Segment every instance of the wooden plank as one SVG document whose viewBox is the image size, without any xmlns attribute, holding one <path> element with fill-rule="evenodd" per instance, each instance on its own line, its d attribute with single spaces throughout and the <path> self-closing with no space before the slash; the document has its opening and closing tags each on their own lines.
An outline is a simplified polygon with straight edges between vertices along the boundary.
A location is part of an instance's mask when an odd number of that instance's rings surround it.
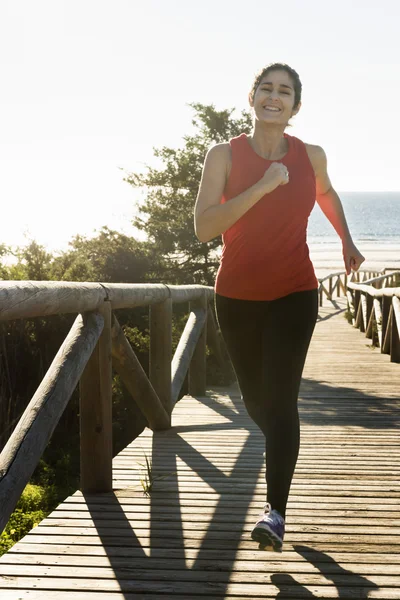
<svg viewBox="0 0 400 600">
<path fill-rule="evenodd" d="M 173 574 L 169 574 L 170 581 L 147 581 L 88 579 L 75 579 L 20 577 L 6 578 L 4 588 L 12 588 L 18 586 L 23 586 L 27 589 L 33 588 L 43 590 L 42 599 L 46 590 L 50 591 L 53 599 L 53 589 L 70 593 L 79 591 L 82 600 L 86 598 L 82 593 L 95 591 L 104 593 L 117 592 L 134 592 L 133 598 L 139 593 L 151 592 L 160 594 L 159 598 L 165 598 L 165 594 L 177 594 L 175 598 L 184 596 L 186 600 L 193 591 L 193 582 L 174 581 Z M 380 589 L 377 584 L 369 583 L 369 578 L 364 578 L 351 576 L 344 584 L 330 585 L 315 585 L 312 577 L 310 583 L 306 585 L 293 581 L 296 591 L 296 598 L 354 598 L 354 593 L 349 588 L 350 581 L 358 580 L 357 590 L 360 598 L 400 599 L 400 593 L 397 587 L 385 587 Z M 205 582 L 197 582 L 195 588 L 196 596 L 191 596 L 192 599 L 200 596 L 212 598 L 225 598 L 236 597 L 253 599 L 258 598 L 276 598 L 279 592 L 281 598 L 286 597 L 280 594 L 281 583 L 277 586 L 269 583 L 260 584 L 219 582 L 209 581 Z M 288 588 L 285 584 L 283 591 Z M 266 575 L 264 580 L 270 579 Z M 120 597 L 127 598 L 126 594 Z"/>
<path fill-rule="evenodd" d="M 83 567 L 79 565 L 45 565 L 45 580 L 43 576 L 43 565 L 36 565 L 28 564 L 20 565 L 0 564 L 0 576 L 10 579 L 19 578 L 23 579 L 32 578 L 43 579 L 48 585 L 52 578 L 63 578 L 72 587 L 76 589 L 96 589 L 105 591 L 115 589 L 112 583 L 121 584 L 122 589 L 144 591 L 143 586 L 148 585 L 150 589 L 155 577 L 160 580 L 158 584 L 178 581 L 180 585 L 189 582 L 196 585 L 196 591 L 209 581 L 212 573 L 212 584 L 227 583 L 227 573 L 218 569 L 215 564 L 209 569 L 199 568 L 195 561 L 191 568 L 181 569 L 175 564 L 172 569 L 159 568 L 155 570 L 126 564 L 119 567 L 115 564 L 104 566 L 95 566 Z M 293 569 L 297 584 L 304 585 L 326 585 L 326 580 L 325 576 L 310 569 L 304 567 L 300 570 Z M 374 587 L 395 587 L 399 582 L 400 576 L 395 573 L 375 574 L 369 569 L 364 570 L 370 584 Z M 251 584 L 255 586 L 273 581 L 274 574 L 285 573 L 285 565 L 272 565 L 267 575 L 258 568 L 251 573 Z M 354 578 L 354 572 L 345 572 L 336 564 L 336 569 L 332 569 L 330 574 L 338 585 L 348 585 Z M 249 573 L 235 568 L 230 563 L 231 571 L 229 577 L 229 584 L 246 585 L 249 579 Z M 115 571 L 119 573 L 119 579 L 115 582 Z M 357 576 L 362 576 L 356 565 Z M 53 586 L 62 588 L 66 585 L 62 584 Z M 88 587 L 91 582 L 92 588 Z"/>
<path fill-rule="evenodd" d="M 222 536 L 208 540 L 205 546 L 203 532 L 197 535 L 192 532 L 188 535 L 177 536 L 153 535 L 148 534 L 138 536 L 134 535 L 130 537 L 85 535 L 53 535 L 49 537 L 45 535 L 25 536 L 24 541 L 28 544 L 42 545 L 44 552 L 48 543 L 62 547 L 73 545 L 107 547 L 117 546 L 121 548 L 136 548 L 144 553 L 152 554 L 155 549 L 167 549 L 174 548 L 181 553 L 181 559 L 185 554 L 187 549 L 197 549 L 203 556 L 207 556 L 210 550 L 230 550 L 234 547 L 237 551 L 246 550 L 254 550 L 257 546 L 247 535 L 245 541 L 236 537 Z M 376 539 L 366 535 L 362 538 L 354 536 L 345 538 L 334 535 L 306 535 L 302 534 L 292 535 L 289 544 L 285 536 L 285 545 L 291 552 L 296 551 L 299 545 L 312 544 L 308 551 L 329 553 L 333 552 L 370 553 L 377 553 L 385 555 L 400 554 L 399 542 L 392 536 L 382 536 Z M 265 560 L 271 561 L 273 557 L 277 558 L 274 553 L 263 554 Z M 279 560 L 286 560 L 287 551 L 279 555 Z"/>
<path fill-rule="evenodd" d="M 83 545 L 67 545 L 61 546 L 49 543 L 45 545 L 20 542 L 16 545 L 5 555 L 1 557 L 0 562 L 9 563 L 15 562 L 15 557 L 11 555 L 18 552 L 18 564 L 23 564 L 25 560 L 47 563 L 55 555 L 61 559 L 72 560 L 76 558 L 82 562 L 82 556 L 87 557 L 88 561 L 96 561 L 100 557 L 104 557 L 108 565 L 109 557 L 116 558 L 147 560 L 148 556 L 144 556 L 141 549 L 130 547 L 94 545 L 87 546 Z M 379 569 L 379 565 L 387 566 L 388 558 L 395 567 L 400 563 L 400 554 L 379 554 L 375 552 L 365 552 L 361 553 L 343 552 L 333 550 L 327 555 L 320 555 L 317 560 L 321 564 L 331 562 L 332 558 L 337 562 L 342 562 L 367 565 Z M 244 550 L 238 550 L 234 548 L 211 550 L 207 551 L 207 559 L 198 559 L 198 550 L 187 548 L 184 553 L 187 560 L 197 559 L 202 561 L 211 560 L 234 560 L 245 568 L 247 564 L 265 562 L 265 553 L 261 552 L 253 545 L 252 549 Z M 286 561 L 296 568 L 296 563 L 303 563 L 302 568 L 309 563 L 309 559 L 315 556 L 315 551 L 311 549 L 300 554 L 296 552 L 283 552 Z M 180 559 L 182 555 L 180 549 L 172 549 L 156 548 L 151 555 L 151 562 L 161 559 Z M 281 563 L 281 558 L 271 553 L 268 558 L 272 562 Z"/>
</svg>

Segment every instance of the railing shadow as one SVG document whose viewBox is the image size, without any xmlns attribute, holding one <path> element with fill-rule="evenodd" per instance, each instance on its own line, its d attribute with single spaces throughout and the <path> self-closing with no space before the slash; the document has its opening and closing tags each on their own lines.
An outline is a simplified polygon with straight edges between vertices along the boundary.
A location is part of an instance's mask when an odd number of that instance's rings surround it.
<svg viewBox="0 0 400 600">
<path fill-rule="evenodd" d="M 153 433 L 151 457 L 155 476 L 169 474 L 167 478 L 156 482 L 149 501 L 150 534 L 147 542 L 142 532 L 135 532 L 117 498 L 112 503 L 120 518 L 120 524 L 111 537 L 105 536 L 96 512 L 87 503 L 122 592 L 165 593 L 173 591 L 191 598 L 191 594 L 208 594 L 213 598 L 224 598 L 232 581 L 235 562 L 238 558 L 259 559 L 260 554 L 255 543 L 250 539 L 247 517 L 254 495 L 254 488 L 264 468 L 264 439 L 257 426 L 249 419 L 246 425 L 243 446 L 238 448 L 236 460 L 228 474 L 207 457 L 212 451 L 202 453 L 185 440 L 185 433 L 244 430 L 243 417 L 246 413 L 237 384 L 224 393 L 231 405 L 217 400 L 224 388 L 210 389 L 207 396 L 196 396 L 197 401 L 204 404 L 216 414 L 226 418 L 226 422 L 177 426 L 167 431 Z M 351 397 L 351 407 L 357 402 L 357 410 L 343 414 L 332 397 L 332 388 L 318 381 L 303 378 L 299 402 L 301 425 L 312 424 L 320 427 L 336 425 L 358 425 L 366 429 L 397 427 L 399 422 L 398 401 L 365 394 L 349 387 L 345 389 Z M 315 567 L 312 573 L 316 572 L 335 586 L 336 598 L 349 597 L 349 587 L 354 587 L 364 597 L 379 587 L 360 573 L 345 568 L 329 555 L 343 549 L 339 537 L 337 543 L 298 544 L 294 543 L 289 551 L 295 551 Z M 280 555 L 265 552 L 265 559 L 272 571 L 269 583 L 277 587 L 277 598 L 286 597 L 321 598 L 322 584 L 314 595 L 310 587 L 296 581 L 296 572 L 273 572 L 275 563 L 280 570 L 285 557 L 285 552 Z M 200 480 L 196 487 L 208 486 L 210 500 L 204 500 L 204 506 L 210 506 L 209 521 L 202 519 L 202 512 L 198 512 L 198 520 L 184 521 L 183 511 L 188 509 L 196 493 L 185 491 L 183 472 L 176 476 L 178 458 L 182 460 Z M 154 569 L 163 569 L 164 586 L 151 580 Z M 385 416 L 383 421 L 377 422 L 375 411 L 378 403 Z M 250 570 L 242 577 L 250 584 L 252 574 Z M 258 575 L 263 569 L 262 559 L 259 563 Z M 258 583 L 260 591 L 256 595 L 262 594 L 263 583 Z M 307 539 L 307 525 L 304 525 L 304 538 Z M 113 550 L 113 544 L 118 545 L 118 555 Z M 207 573 L 212 571 L 211 581 L 207 581 Z M 315 536 L 315 530 L 310 526 L 309 533 Z M 310 570 L 304 569 L 303 575 L 310 574 Z M 249 457 L 253 461 L 249 468 Z"/>
</svg>

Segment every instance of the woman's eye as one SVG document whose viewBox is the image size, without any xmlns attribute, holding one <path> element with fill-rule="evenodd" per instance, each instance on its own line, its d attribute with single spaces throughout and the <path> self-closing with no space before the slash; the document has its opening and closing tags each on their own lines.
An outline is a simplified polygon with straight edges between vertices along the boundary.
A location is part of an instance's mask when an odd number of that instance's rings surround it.
<svg viewBox="0 0 400 600">
<path fill-rule="evenodd" d="M 284 92 L 282 91 L 281 93 L 286 95 L 290 95 L 290 93 L 288 92 Z M 272 90 L 265 88 L 261 91 L 265 91 L 268 92 Z"/>
</svg>

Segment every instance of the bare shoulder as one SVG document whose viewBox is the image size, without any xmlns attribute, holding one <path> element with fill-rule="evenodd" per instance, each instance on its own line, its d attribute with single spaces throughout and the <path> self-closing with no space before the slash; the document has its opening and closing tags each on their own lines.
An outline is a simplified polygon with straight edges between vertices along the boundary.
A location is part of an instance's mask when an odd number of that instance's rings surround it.
<svg viewBox="0 0 400 600">
<path fill-rule="evenodd" d="M 213 159 L 218 160 L 226 160 L 231 161 L 231 145 L 227 142 L 223 142 L 221 143 L 217 143 L 210 147 L 207 153 L 207 157 L 209 154 Z"/>
<path fill-rule="evenodd" d="M 316 174 L 318 170 L 320 170 L 322 165 L 326 162 L 326 156 L 325 152 L 321 146 L 307 143 L 305 143 L 306 150 L 311 163 Z"/>
<path fill-rule="evenodd" d="M 210 147 L 207 153 L 206 160 L 211 160 L 213 164 L 216 168 L 221 168 L 224 170 L 226 177 L 226 181 L 228 178 L 230 173 L 232 161 L 231 152 L 231 147 L 229 142 L 221 142 L 223 143 L 218 143 Z"/>
<path fill-rule="evenodd" d="M 325 151 L 321 146 L 309 144 L 305 144 L 310 161 L 313 167 L 316 179 L 316 189 L 317 199 L 327 193 L 333 188 L 327 169 L 327 157 Z"/>
</svg>

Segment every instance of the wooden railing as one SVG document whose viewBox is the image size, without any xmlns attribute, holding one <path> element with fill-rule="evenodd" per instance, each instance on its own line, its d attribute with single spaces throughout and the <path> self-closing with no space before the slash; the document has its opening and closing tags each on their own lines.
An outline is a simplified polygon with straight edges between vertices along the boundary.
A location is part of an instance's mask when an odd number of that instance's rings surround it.
<svg viewBox="0 0 400 600">
<path fill-rule="evenodd" d="M 348 305 L 353 325 L 363 332 L 367 338 L 372 339 L 372 345 L 379 347 L 382 353 L 390 355 L 391 362 L 400 363 L 400 287 L 393 287 L 394 282 L 400 275 L 400 271 L 367 280 L 362 283 L 349 282 L 347 291 Z"/>
<path fill-rule="evenodd" d="M 400 271 L 390 268 L 382 269 L 383 275 L 373 271 L 362 270 L 352 273 L 348 282 L 346 272 L 337 272 L 319 280 L 320 284 L 319 291 L 321 307 L 324 293 L 330 301 L 336 289 L 338 297 L 341 289 L 347 295 L 347 303 L 353 326 L 364 332 L 366 337 L 372 340 L 372 345 L 379 347 L 382 353 L 389 354 L 391 362 L 400 363 L 400 287 L 394 287 L 400 276 Z M 328 280 L 328 289 L 325 287 Z"/>
<path fill-rule="evenodd" d="M 341 271 L 332 273 L 322 278 L 318 278 L 319 284 L 319 305 L 323 306 L 324 293 L 328 300 L 332 300 L 332 299 L 336 290 L 337 297 L 340 297 L 341 291 L 346 295 L 348 277 L 346 271 Z M 355 281 L 357 282 L 366 280 L 377 276 L 383 272 L 360 269 L 358 271 L 354 272 L 350 275 L 350 281 Z"/>
<path fill-rule="evenodd" d="M 0 321 L 69 313 L 79 313 L 70 331 L 0 455 L 0 532 L 3 530 L 23 491 L 30 479 L 66 406 L 78 383 L 80 384 L 80 487 L 83 492 L 106 492 L 112 489 L 112 366 L 117 371 L 154 431 L 171 427 L 171 414 L 187 374 L 190 395 L 204 395 L 206 390 L 206 340 L 211 347 L 224 371 L 227 365 L 223 352 L 223 340 L 218 332 L 212 307 L 207 306 L 213 299 L 213 288 L 199 285 L 178 286 L 159 284 L 118 284 L 28 281 L 2 281 L 0 288 Z M 132 308 L 146 305 L 150 306 L 150 336 L 149 379 L 145 374 L 113 311 L 122 308 Z M 173 357 L 172 352 L 172 313 L 173 303 L 189 302 L 189 317 Z"/>
<path fill-rule="evenodd" d="M 171 415 L 186 376 L 190 395 L 204 395 L 206 388 L 206 342 L 211 346 L 223 370 L 228 373 L 226 354 L 210 303 L 214 296 L 214 288 L 200 285 L 177 286 L 160 284 L 120 284 L 24 281 L 2 281 L 0 288 L 0 321 L 47 316 L 65 313 L 78 313 L 74 323 L 37 390 L 0 454 L 0 532 L 4 528 L 26 485 L 29 481 L 76 386 L 80 383 L 80 487 L 85 494 L 112 491 L 112 367 L 117 371 L 154 431 L 171 427 Z M 321 306 L 324 293 L 330 299 L 342 290 L 346 293 L 355 324 L 371 338 L 376 321 L 377 338 L 383 352 L 390 352 L 391 360 L 399 363 L 400 289 L 382 287 L 393 283 L 394 272 L 377 277 L 377 271 L 357 271 L 348 282 L 345 272 L 334 273 L 320 280 L 319 292 Z M 150 306 L 150 343 L 149 378 L 144 372 L 115 315 L 114 310 Z M 173 303 L 189 302 L 189 317 L 173 357 L 172 352 L 172 313 Z"/>
</svg>

